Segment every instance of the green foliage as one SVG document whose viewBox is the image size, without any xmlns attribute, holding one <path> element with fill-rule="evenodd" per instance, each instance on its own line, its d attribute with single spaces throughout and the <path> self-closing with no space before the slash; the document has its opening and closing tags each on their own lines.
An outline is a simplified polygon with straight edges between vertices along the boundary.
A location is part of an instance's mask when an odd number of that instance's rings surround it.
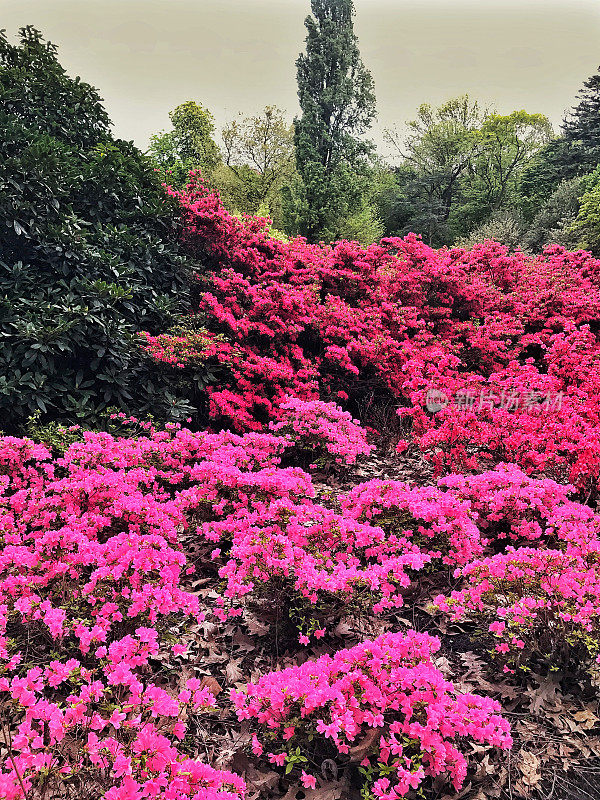
<svg viewBox="0 0 600 800">
<path fill-rule="evenodd" d="M 84 433 L 91 430 L 108 432 L 116 438 L 122 437 L 131 438 L 148 437 L 148 431 L 154 429 L 154 417 L 150 413 L 142 419 L 124 416 L 116 407 L 109 407 L 93 421 L 93 426 L 76 424 L 68 425 L 55 421 L 44 422 L 39 409 L 28 418 L 24 426 L 24 433 L 34 442 L 44 444 L 51 449 L 54 457 L 62 456 L 73 443 L 84 440 Z"/>
<path fill-rule="evenodd" d="M 20 121 L 25 130 L 38 129 L 68 145 L 78 148 L 89 148 L 108 135 L 110 121 L 94 88 L 78 78 L 70 79 L 56 58 L 56 48 L 52 43 L 43 41 L 38 31 L 30 26 L 20 30 L 21 47 L 10 47 L 3 30 L 0 34 L 0 111 L 8 117 Z"/>
<path fill-rule="evenodd" d="M 41 420 L 41 412 L 38 408 L 27 420 L 25 427 L 25 432 L 27 436 L 35 442 L 42 443 L 51 449 L 54 456 L 62 456 L 70 446 L 74 442 L 83 440 L 82 430 L 81 426 L 77 425 L 67 427 L 55 421 L 44 423 Z"/>
<path fill-rule="evenodd" d="M 579 95 L 580 101 L 563 123 L 561 136 L 551 140 L 529 160 L 519 176 L 518 201 L 527 219 L 533 219 L 561 182 L 592 172 L 600 161 L 600 72 L 585 81 Z"/>
<path fill-rule="evenodd" d="M 340 238 L 352 241 L 356 241 L 365 246 L 379 240 L 384 235 L 384 226 L 376 211 L 369 203 L 365 201 L 362 207 L 340 223 Z"/>
<path fill-rule="evenodd" d="M 467 94 L 450 100 L 437 108 L 423 103 L 419 108 L 417 118 L 408 123 L 409 133 L 404 142 L 397 132 L 390 130 L 386 131 L 387 140 L 408 168 L 404 173 L 409 179 L 407 193 L 414 196 L 413 204 L 420 212 L 417 216 L 422 226 L 425 221 L 427 226 L 416 231 L 423 233 L 431 244 L 439 243 L 439 234 L 447 228 L 452 206 L 459 191 L 461 178 L 477 154 L 480 140 L 480 127 L 487 112 L 481 110 L 477 102 L 471 101 Z"/>
<path fill-rule="evenodd" d="M 382 221 L 385 234 L 391 236 L 403 236 L 410 232 L 420 233 L 428 243 L 434 245 L 441 244 L 448 239 L 447 230 L 448 225 L 443 219 L 442 203 L 436 195 L 432 181 L 426 177 L 418 175 L 414 168 L 405 162 L 391 172 L 391 181 L 375 194 L 374 200 L 379 217 Z"/>
<path fill-rule="evenodd" d="M 576 175 L 578 170 L 574 162 L 571 145 L 562 137 L 558 137 L 551 140 L 531 157 L 518 175 L 516 191 L 516 202 L 522 210 L 526 219 L 531 220 L 557 188 L 561 181 L 570 179 Z"/>
<path fill-rule="evenodd" d="M 579 174 L 593 170 L 600 161 L 600 67 L 599 71 L 584 82 L 583 87 L 578 94 L 580 101 L 563 124 L 563 131 L 565 139 L 571 146 L 573 152 L 571 160 L 577 162 Z"/>
<path fill-rule="evenodd" d="M 476 244 L 491 240 L 496 241 L 506 246 L 512 251 L 521 247 L 525 229 L 525 221 L 518 211 L 511 209 L 501 209 L 494 212 L 486 221 L 476 228 L 466 237 L 458 241 L 457 245 L 470 249 Z"/>
<path fill-rule="evenodd" d="M 475 178 L 481 183 L 486 204 L 493 211 L 498 210 L 514 193 L 515 183 L 519 172 L 532 156 L 551 140 L 552 128 L 548 119 L 542 114 L 531 114 L 522 110 L 506 115 L 491 114 L 483 122 L 477 136 L 477 153 L 472 165 Z"/>
<path fill-rule="evenodd" d="M 67 76 L 56 58 L 56 49 L 32 28 L 22 29 L 20 43 L 12 46 L 3 34 L 0 38 L 0 127 L 3 149 L 0 172 L 0 411 L 6 428 L 15 428 L 38 409 L 49 417 L 94 418 L 110 405 L 138 411 L 154 404 L 163 409 L 173 401 L 137 348 L 134 332 L 144 328 L 151 331 L 163 329 L 185 300 L 187 261 L 178 244 L 182 227 L 175 202 L 168 199 L 150 162 L 132 144 L 111 138 L 108 119 L 93 87 Z"/>
<path fill-rule="evenodd" d="M 212 174 L 212 183 L 219 193 L 226 207 L 231 211 L 270 217 L 276 227 L 283 227 L 282 190 L 295 176 L 294 128 L 286 122 L 283 111 L 274 106 L 266 106 L 261 114 L 232 121 L 221 130 L 224 147 L 224 164 Z"/>
<path fill-rule="evenodd" d="M 582 180 L 584 191 L 579 201 L 579 210 L 576 218 L 566 229 L 567 234 L 575 238 L 578 247 L 591 251 L 595 257 L 600 257 L 600 164 L 596 169 Z"/>
<path fill-rule="evenodd" d="M 544 246 L 550 243 L 557 243 L 570 248 L 577 246 L 577 237 L 570 230 L 578 215 L 581 195 L 584 191 L 584 179 L 580 177 L 575 177 L 569 180 L 562 181 L 551 195 L 541 207 L 525 231 L 523 238 L 523 247 L 534 253 L 540 253 Z"/>
<path fill-rule="evenodd" d="M 302 754 L 299 745 L 293 750 L 286 754 L 285 764 L 286 762 L 285 774 L 288 775 L 296 768 L 302 767 L 308 763 L 308 759 Z"/>
<path fill-rule="evenodd" d="M 218 147 L 212 137 L 215 129 L 213 115 L 198 102 L 187 101 L 174 109 L 169 115 L 172 125 L 172 130 L 151 137 L 148 154 L 158 169 L 164 181 L 176 188 L 181 188 L 187 184 L 189 171 L 199 169 L 205 178 L 209 178 L 221 161 L 221 155 Z"/>
<path fill-rule="evenodd" d="M 520 174 L 532 159 L 548 142 L 552 134 L 550 123 L 544 115 L 529 113 L 523 110 L 501 115 L 480 108 L 478 103 L 465 95 L 451 99 L 437 108 L 425 103 L 419 107 L 417 118 L 408 123 L 409 133 L 404 137 L 392 130 L 385 131 L 387 140 L 402 161 L 396 172 L 397 191 L 388 191 L 380 210 L 387 234 L 402 235 L 410 231 L 421 233 L 430 245 L 439 246 L 463 240 L 473 231 L 477 241 L 484 232 L 479 230 L 490 218 L 492 228 L 498 229 L 514 243 L 517 229 L 512 223 L 507 227 L 507 214 L 498 214 L 499 210 L 515 205 Z"/>
<path fill-rule="evenodd" d="M 340 239 L 343 222 L 362 209 L 369 179 L 369 160 L 374 145 L 359 138 L 371 125 L 375 115 L 375 99 L 371 74 L 362 63 L 352 20 L 354 9 L 352 0 L 311 0 L 312 15 L 306 18 L 306 52 L 297 59 L 298 94 L 302 115 L 295 123 L 296 162 L 303 184 L 288 196 L 288 220 L 294 217 L 297 231 L 312 241 Z M 295 211 L 289 208 L 295 200 Z"/>
</svg>

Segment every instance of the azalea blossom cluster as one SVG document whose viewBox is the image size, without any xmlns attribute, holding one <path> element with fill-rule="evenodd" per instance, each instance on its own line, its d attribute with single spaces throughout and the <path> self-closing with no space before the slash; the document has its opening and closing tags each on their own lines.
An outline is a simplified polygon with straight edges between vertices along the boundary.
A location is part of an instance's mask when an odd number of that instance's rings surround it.
<svg viewBox="0 0 600 800">
<path fill-rule="evenodd" d="M 195 676 L 171 692 L 147 680 L 151 662 L 168 646 L 168 627 L 174 623 L 184 626 L 204 619 L 197 597 L 185 588 L 186 559 L 178 542 L 178 531 L 188 523 L 172 489 L 186 479 L 185 467 L 221 451 L 225 463 L 271 461 L 277 448 L 273 436 L 251 437 L 244 450 L 239 436 L 196 434 L 176 428 L 158 433 L 150 427 L 149 436 L 131 439 L 88 433 L 58 458 L 29 439 L 0 438 L 0 702 L 4 756 L 0 768 L 0 793 L 6 798 L 24 798 L 56 783 L 80 797 L 82 787 L 110 800 L 159 797 L 175 800 L 241 800 L 245 786 L 240 777 L 196 761 L 177 745 L 186 735 L 186 718 L 213 708 L 216 699 Z M 175 644 L 172 651 L 177 657 L 186 647 Z"/>
<path fill-rule="evenodd" d="M 458 575 L 466 580 L 466 588 L 436 598 L 435 603 L 454 620 L 470 617 L 484 625 L 495 640 L 494 651 L 515 667 L 528 670 L 536 661 L 556 669 L 572 664 L 574 655 L 580 661 L 600 660 L 600 576 L 598 550 L 588 559 L 567 552 L 527 547 L 515 548 L 509 547 L 506 553 L 475 561 L 461 569 Z M 513 670 L 505 664 L 504 672 Z"/>
<path fill-rule="evenodd" d="M 384 800 L 405 797 L 411 790 L 418 789 L 427 776 L 448 775 L 457 791 L 462 786 L 467 772 L 467 761 L 462 748 L 469 740 L 508 749 L 512 745 L 508 723 L 499 713 L 499 704 L 492 699 L 458 692 L 433 664 L 433 654 L 439 649 L 439 641 L 426 634 L 409 631 L 382 635 L 371 641 L 282 670 L 264 675 L 241 692 L 231 692 L 239 719 L 255 721 L 254 753 L 265 752 L 271 763 L 282 766 L 288 761 L 287 752 L 299 745 L 307 765 L 311 758 L 315 740 L 338 760 L 350 760 L 366 739 L 372 743 L 361 754 L 362 767 L 381 763 L 391 766 L 390 777 L 378 777 L 369 788 L 374 797 Z M 314 774 L 303 769 L 301 778 L 305 786 L 315 786 Z"/>
<path fill-rule="evenodd" d="M 527 670 L 535 662 L 546 668 L 588 663 L 600 654 L 600 517 L 587 506 L 569 500 L 570 486 L 562 486 L 549 479 L 533 479 L 513 465 L 502 465 L 495 470 L 475 475 L 452 475 L 440 480 L 438 486 L 456 494 L 469 505 L 482 534 L 482 543 L 486 549 L 503 546 L 504 552 L 474 559 L 458 568 L 454 575 L 465 583 L 464 588 L 435 598 L 436 606 L 455 620 L 471 618 L 493 637 L 495 654 L 514 666 Z"/>
<path fill-rule="evenodd" d="M 600 470 L 600 446 L 594 432 L 598 425 L 600 298 L 600 263 L 584 251 L 570 252 L 557 245 L 548 246 L 539 257 L 512 252 L 490 241 L 469 250 L 458 248 L 434 250 L 413 235 L 386 239 L 364 248 L 353 242 L 339 242 L 331 246 L 311 245 L 299 237 L 286 243 L 269 237 L 267 220 L 233 217 L 196 176 L 184 192 L 176 193 L 187 219 L 187 241 L 213 269 L 197 278 L 198 307 L 191 310 L 219 347 L 201 343 L 198 357 L 221 369 L 219 381 L 206 386 L 210 417 L 241 429 L 259 430 L 266 419 L 277 422 L 287 395 L 307 401 L 329 400 L 367 409 L 379 400 L 398 403 L 407 431 L 400 448 L 417 447 L 434 465 L 438 474 L 489 469 L 502 462 L 514 462 L 528 473 L 575 485 L 584 495 L 595 487 Z M 477 397 L 539 397 L 540 401 L 522 405 L 487 403 L 477 410 L 450 405 L 432 414 L 425 409 L 427 393 L 433 385 L 451 398 L 462 391 Z M 192 371 L 198 360 L 177 333 L 170 349 L 166 333 L 159 348 L 148 340 L 148 353 L 162 364 Z M 559 405 L 542 402 L 548 396 L 562 398 Z"/>
<path fill-rule="evenodd" d="M 364 430 L 357 421 L 335 404 L 316 400 L 307 401 L 288 396 L 279 406 L 278 420 L 270 423 L 269 428 L 272 432 L 285 436 L 295 443 L 296 454 L 303 450 L 314 460 L 315 456 L 323 461 L 333 457 L 336 463 L 350 465 L 355 463 L 358 456 L 369 454 L 373 448 L 367 441 Z"/>
<path fill-rule="evenodd" d="M 279 606 L 289 612 L 295 603 L 301 606 L 295 613 L 302 616 L 299 627 L 301 643 L 308 644 L 310 634 L 324 636 L 327 618 L 343 611 L 351 603 L 377 613 L 387 608 L 397 608 L 403 604 L 402 591 L 410 586 L 412 574 L 431 561 L 429 553 L 411 545 L 405 538 L 388 539 L 381 528 L 359 522 L 315 502 L 294 503 L 283 499 L 253 510 L 228 516 L 225 520 L 204 524 L 203 532 L 209 538 L 232 541 L 225 564 L 218 573 L 226 582 L 218 613 L 222 619 L 240 614 L 240 601 L 253 601 L 266 596 L 270 606 Z"/>
<path fill-rule="evenodd" d="M 471 513 L 470 504 L 448 492 L 435 487 L 411 487 L 403 482 L 375 479 L 358 485 L 340 500 L 344 516 L 380 527 L 385 533 L 385 540 L 388 546 L 395 545 L 409 551 L 421 553 L 430 560 L 440 560 L 446 565 L 465 564 L 483 552 L 480 532 Z"/>
<path fill-rule="evenodd" d="M 257 603 L 266 596 L 269 606 L 283 607 L 299 620 L 300 643 L 307 644 L 311 635 L 322 636 L 334 617 L 341 615 L 351 605 L 354 609 L 378 613 L 403 606 L 405 594 L 420 570 L 465 564 L 483 553 L 483 541 L 468 503 L 445 489 L 433 487 L 411 487 L 401 482 L 374 480 L 361 484 L 339 499 L 339 510 L 328 506 L 324 497 L 319 503 L 308 490 L 302 499 L 295 499 L 288 493 L 278 498 L 253 498 L 252 502 L 221 518 L 204 521 L 199 529 L 206 538 L 221 545 L 212 553 L 227 559 L 218 574 L 227 581 L 217 611 L 221 619 L 240 615 L 242 603 Z M 255 473 L 256 480 L 264 480 L 264 471 Z"/>
<path fill-rule="evenodd" d="M 183 719 L 213 706 L 216 700 L 198 679 L 190 679 L 176 696 L 151 683 L 145 685 L 132 673 L 132 667 L 144 664 L 157 649 L 155 630 L 139 628 L 135 635 L 112 641 L 104 658 L 99 656 L 95 668 L 88 668 L 76 659 L 51 661 L 46 667 L 32 667 L 20 677 L 0 678 L 4 712 L 25 713 L 14 734 L 4 743 L 12 752 L 0 771 L 0 794 L 10 800 L 26 797 L 52 783 L 54 775 L 66 791 L 71 786 L 78 792 L 83 786 L 110 800 L 129 800 L 133 798 L 170 798 L 174 800 L 241 800 L 246 792 L 243 780 L 234 773 L 216 770 L 187 756 L 177 748 L 177 742 L 185 737 L 187 726 Z"/>
<path fill-rule="evenodd" d="M 434 465 L 438 474 L 486 470 L 502 462 L 513 462 L 531 475 L 546 476 L 560 483 L 571 483 L 583 494 L 595 489 L 600 467 L 600 448 L 594 432 L 599 424 L 594 373 L 590 373 L 586 387 L 574 387 L 554 375 L 549 366 L 547 373 L 540 372 L 533 363 L 521 364 L 514 362 L 490 376 L 473 376 L 467 384 L 473 392 L 493 395 L 503 391 L 522 393 L 532 390 L 539 399 L 527 407 L 503 408 L 490 403 L 479 409 L 464 409 L 452 404 L 431 415 L 423 408 L 401 408 L 402 417 L 411 420 L 411 441 L 402 443 L 403 450 L 411 443 L 419 448 Z M 547 403 L 543 398 L 562 393 L 560 407 Z M 450 385 L 460 383 L 459 378 L 453 378 L 444 384 L 444 391 L 451 393 Z"/>
</svg>

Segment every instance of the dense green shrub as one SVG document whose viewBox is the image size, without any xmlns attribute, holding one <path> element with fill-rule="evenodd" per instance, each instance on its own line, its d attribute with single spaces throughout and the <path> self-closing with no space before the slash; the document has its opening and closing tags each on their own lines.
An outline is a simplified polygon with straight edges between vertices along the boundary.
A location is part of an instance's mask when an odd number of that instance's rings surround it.
<svg viewBox="0 0 600 800">
<path fill-rule="evenodd" d="M 511 209 L 501 209 L 492 213 L 488 219 L 476 228 L 466 237 L 457 243 L 461 246 L 470 249 L 475 245 L 490 240 L 499 242 L 512 250 L 520 247 L 524 233 L 524 221 L 519 212 Z"/>
<path fill-rule="evenodd" d="M 162 330 L 185 304 L 187 261 L 179 243 L 181 227 L 177 205 L 165 193 L 150 161 L 131 144 L 111 137 L 110 122 L 94 88 L 68 76 L 57 60 L 56 48 L 32 28 L 21 29 L 17 46 L 0 35 L 0 134 L 4 154 L 0 162 L 0 413 L 4 430 L 17 427 L 38 408 L 49 418 L 94 418 L 110 405 L 139 412 L 151 404 L 156 412 L 179 403 L 144 360 L 136 343 L 136 330 Z"/>
</svg>

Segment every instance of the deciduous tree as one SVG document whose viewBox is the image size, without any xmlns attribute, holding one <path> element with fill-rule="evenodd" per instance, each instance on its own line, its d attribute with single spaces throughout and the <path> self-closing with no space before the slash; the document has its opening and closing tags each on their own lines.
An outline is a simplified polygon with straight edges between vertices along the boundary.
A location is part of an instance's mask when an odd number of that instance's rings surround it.
<svg viewBox="0 0 600 800">
<path fill-rule="evenodd" d="M 220 162 L 221 156 L 219 149 L 213 138 L 215 128 L 213 115 L 199 103 L 192 101 L 187 101 L 174 109 L 169 115 L 172 125 L 172 130 L 152 136 L 148 153 L 157 165 L 166 181 L 178 189 L 187 183 L 190 170 L 200 169 L 204 177 L 208 178 Z"/>
</svg>

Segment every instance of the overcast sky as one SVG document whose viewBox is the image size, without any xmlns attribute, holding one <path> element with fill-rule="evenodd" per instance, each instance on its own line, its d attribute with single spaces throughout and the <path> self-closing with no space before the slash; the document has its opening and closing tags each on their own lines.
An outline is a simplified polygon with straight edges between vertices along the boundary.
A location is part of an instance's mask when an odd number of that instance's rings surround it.
<svg viewBox="0 0 600 800">
<path fill-rule="evenodd" d="M 294 60 L 304 45 L 304 18 L 310 10 L 310 0 L 0 0 L 0 25 L 12 38 L 20 25 L 33 24 L 60 47 L 60 59 L 68 71 L 95 85 L 105 100 L 117 134 L 145 148 L 150 134 L 168 126 L 168 111 L 187 99 L 199 100 L 213 112 L 219 127 L 240 112 L 252 114 L 272 103 L 287 111 L 290 122 L 297 110 Z M 420 102 L 438 103 L 465 92 L 504 113 L 519 108 L 547 114 L 556 127 L 583 81 L 600 65 L 600 0 L 422 0 L 355 0 L 355 27 L 364 61 L 375 79 L 379 118 L 372 137 L 380 144 L 382 128 L 413 118 Z"/>
</svg>

